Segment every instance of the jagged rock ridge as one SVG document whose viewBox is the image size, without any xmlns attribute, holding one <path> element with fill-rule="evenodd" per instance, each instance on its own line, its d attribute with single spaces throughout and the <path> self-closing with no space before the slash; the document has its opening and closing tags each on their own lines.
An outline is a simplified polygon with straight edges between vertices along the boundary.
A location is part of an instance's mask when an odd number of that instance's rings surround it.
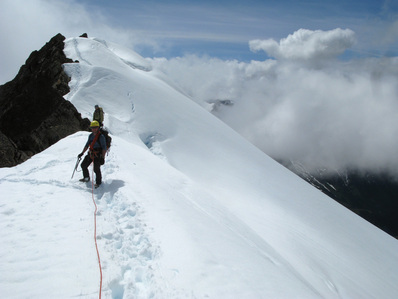
<svg viewBox="0 0 398 299">
<path fill-rule="evenodd" d="M 83 119 L 74 106 L 62 97 L 69 92 L 68 83 L 70 79 L 63 70 L 63 64 L 73 62 L 65 56 L 63 50 L 65 37 L 58 33 L 44 46 L 38 51 L 32 52 L 26 62 L 20 69 L 17 75 L 12 81 L 0 86 L 0 141 L 0 167 L 11 167 L 23 162 L 33 155 L 44 150 L 61 139 L 80 130 L 87 130 L 89 126 L 89 119 Z"/>
</svg>

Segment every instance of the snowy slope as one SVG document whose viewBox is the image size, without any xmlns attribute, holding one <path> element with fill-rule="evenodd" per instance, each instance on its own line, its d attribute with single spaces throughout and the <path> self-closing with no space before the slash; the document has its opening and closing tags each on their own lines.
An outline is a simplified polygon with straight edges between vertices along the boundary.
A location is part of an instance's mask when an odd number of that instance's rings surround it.
<svg viewBox="0 0 398 299">
<path fill-rule="evenodd" d="M 19 166 L 0 170 L 0 221 L 3 244 L 0 248 L 0 293 L 7 298 L 98 298 L 100 276 L 94 242 L 93 198 L 98 205 L 97 222 L 97 235 L 103 275 L 102 298 L 393 298 L 398 296 L 398 241 L 389 236 L 341 206 L 275 162 L 213 116 L 163 80 L 163 75 L 152 68 L 148 62 L 133 52 L 98 39 L 71 38 L 66 41 L 65 55 L 80 62 L 64 66 L 72 77 L 71 92 L 66 96 L 85 117 L 91 117 L 95 104 L 102 106 L 106 114 L 105 125 L 113 135 L 113 146 L 103 168 L 104 185 L 92 192 L 91 184 L 79 184 L 80 172 L 70 179 L 76 157 L 83 147 L 89 133 L 81 132 L 68 137 Z"/>
</svg>

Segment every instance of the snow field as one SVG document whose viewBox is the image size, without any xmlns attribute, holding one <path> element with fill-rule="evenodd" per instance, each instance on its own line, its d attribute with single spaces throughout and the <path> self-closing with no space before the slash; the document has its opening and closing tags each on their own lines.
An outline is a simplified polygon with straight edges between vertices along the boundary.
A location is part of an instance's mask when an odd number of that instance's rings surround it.
<svg viewBox="0 0 398 299">
<path fill-rule="evenodd" d="M 32 158 L 23 165 L 14 168 L 1 170 L 0 187 L 2 195 L 1 207 L 2 215 L 0 221 L 3 233 L 2 239 L 5 244 L 12 243 L 13 247 L 4 246 L 0 247 L 1 268 L 7 270 L 1 272 L 1 281 L 7 282 L 8 287 L 2 287 L 2 295 L 6 298 L 45 298 L 50 294 L 55 293 L 61 298 L 66 294 L 73 296 L 92 296 L 97 291 L 92 282 L 99 277 L 95 262 L 92 238 L 93 226 L 90 201 L 85 200 L 89 194 L 83 187 L 68 181 L 71 175 L 75 161 L 73 156 L 66 157 L 57 154 L 65 149 L 57 143 L 56 151 L 46 151 Z M 76 286 L 71 290 L 70 285 Z M 33 282 L 27 285 L 27 281 Z"/>
<path fill-rule="evenodd" d="M 65 54 L 80 63 L 65 64 L 65 70 L 72 76 L 70 93 L 66 96 L 85 117 L 91 118 L 95 103 L 105 108 L 105 124 L 113 139 L 111 150 L 102 168 L 103 184 L 93 192 L 97 207 L 97 239 L 103 270 L 103 298 L 393 298 L 398 296 L 398 245 L 397 241 L 339 205 L 265 155 L 224 124 L 167 83 L 137 54 L 97 39 L 72 38 L 66 41 Z M 92 201 L 92 183 L 79 183 L 80 172 L 70 179 L 76 160 L 88 137 L 88 132 L 79 132 L 64 139 L 19 166 L 0 169 L 0 239 L 4 242 L 0 249 L 0 292 L 8 298 L 97 298 L 99 289 L 99 268 L 94 243 L 94 205 Z"/>
</svg>

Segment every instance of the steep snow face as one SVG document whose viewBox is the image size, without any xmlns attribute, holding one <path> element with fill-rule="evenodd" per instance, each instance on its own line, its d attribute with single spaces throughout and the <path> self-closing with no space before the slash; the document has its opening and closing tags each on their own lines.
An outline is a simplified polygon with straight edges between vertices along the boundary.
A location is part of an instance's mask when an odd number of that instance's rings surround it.
<svg viewBox="0 0 398 299">
<path fill-rule="evenodd" d="M 103 270 L 103 297 L 108 298 L 297 298 L 392 298 L 398 296 L 398 242 L 394 239 L 336 203 L 265 155 L 220 121 L 163 80 L 161 75 L 147 61 L 135 53 L 98 39 L 72 38 L 65 42 L 65 54 L 80 63 L 65 64 L 65 69 L 72 78 L 70 93 L 66 96 L 84 116 L 91 118 L 95 103 L 105 110 L 105 125 L 113 135 L 113 144 L 103 169 L 104 184 L 92 194 L 91 184 L 83 185 L 66 175 L 73 170 L 76 155 L 81 151 L 88 134 L 78 133 L 65 139 L 18 167 L 0 170 L 0 192 L 7 195 L 1 202 L 0 236 L 6 243 L 0 249 L 0 287 L 10 299 L 26 294 L 39 298 L 77 297 L 92 298 L 98 294 L 99 274 L 92 235 L 92 198 L 98 203 L 97 234 Z M 26 275 L 27 269 L 32 269 L 32 275 Z M 26 251 L 35 253 L 26 257 Z"/>
</svg>

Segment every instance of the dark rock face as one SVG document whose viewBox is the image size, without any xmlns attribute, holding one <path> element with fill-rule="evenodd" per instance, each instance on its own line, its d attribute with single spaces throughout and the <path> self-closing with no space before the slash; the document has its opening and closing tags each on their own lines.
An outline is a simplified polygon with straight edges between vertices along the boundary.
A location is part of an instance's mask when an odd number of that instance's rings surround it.
<svg viewBox="0 0 398 299">
<path fill-rule="evenodd" d="M 88 130 L 90 123 L 88 119 L 83 119 L 74 106 L 62 97 L 69 92 L 68 83 L 70 79 L 63 70 L 62 64 L 73 62 L 64 55 L 64 36 L 58 34 L 49 41 L 41 50 L 32 52 L 25 64 L 21 67 L 19 72 L 13 80 L 0 87 L 0 167 L 11 167 L 23 162 L 33 155 L 44 150 L 61 139 L 80 130 Z"/>
<path fill-rule="evenodd" d="M 318 184 L 315 184 L 320 190 L 334 199 L 360 216 L 392 236 L 398 238 L 398 182 L 385 174 L 360 174 L 355 172 L 351 172 L 342 177 L 337 175 L 330 177 L 318 178 Z"/>
<path fill-rule="evenodd" d="M 387 174 L 382 173 L 378 174 L 363 173 L 353 170 L 343 172 L 321 171 L 311 173 L 305 170 L 303 166 L 291 162 L 279 162 L 284 165 L 292 171 L 327 195 L 366 220 L 392 236 L 398 239 L 398 181 Z"/>
</svg>

